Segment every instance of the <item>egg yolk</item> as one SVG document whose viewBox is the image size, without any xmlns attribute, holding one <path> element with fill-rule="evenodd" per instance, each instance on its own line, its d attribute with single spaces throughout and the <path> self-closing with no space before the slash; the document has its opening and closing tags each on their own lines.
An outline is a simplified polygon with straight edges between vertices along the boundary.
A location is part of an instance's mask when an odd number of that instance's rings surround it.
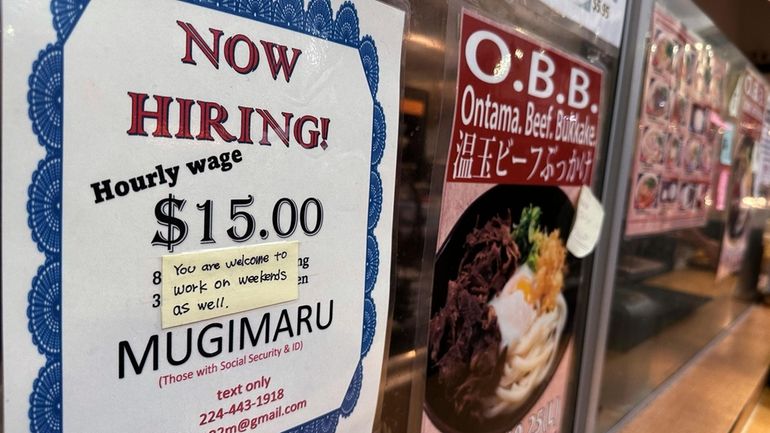
<svg viewBox="0 0 770 433">
<path fill-rule="evenodd" d="M 528 303 L 532 304 L 532 289 L 531 280 L 527 278 L 520 278 L 517 283 L 516 288 L 523 292 L 524 296 Z"/>
</svg>

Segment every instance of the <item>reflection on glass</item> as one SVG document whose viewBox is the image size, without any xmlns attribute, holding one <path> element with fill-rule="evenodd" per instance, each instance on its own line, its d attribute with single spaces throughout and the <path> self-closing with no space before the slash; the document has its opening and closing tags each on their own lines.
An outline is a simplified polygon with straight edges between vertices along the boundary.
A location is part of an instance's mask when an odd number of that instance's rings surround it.
<svg viewBox="0 0 770 433">
<path fill-rule="evenodd" d="M 687 229 L 626 241 L 622 246 L 618 264 L 604 372 L 598 421 L 598 431 L 606 431 L 637 404 L 686 362 L 725 327 L 730 324 L 746 306 L 732 297 L 738 277 L 731 275 L 717 282 L 716 271 L 720 249 L 720 240 L 724 226 L 718 219 L 713 219 L 703 228 Z"/>
<path fill-rule="evenodd" d="M 745 268 L 746 258 L 761 247 L 765 214 L 754 208 L 767 203 L 764 197 L 754 197 L 751 161 L 753 144 L 732 133 L 732 125 L 741 125 L 739 112 L 729 109 L 730 96 L 735 89 L 741 89 L 737 79 L 744 74 L 745 61 L 735 48 L 729 45 L 705 15 L 688 0 L 660 0 L 657 5 L 649 35 L 647 69 L 633 170 L 629 188 L 628 213 L 617 265 L 604 367 L 596 429 L 597 433 L 608 431 L 691 359 L 745 310 L 748 305 L 736 297 L 739 288 L 751 286 L 751 271 Z"/>
</svg>

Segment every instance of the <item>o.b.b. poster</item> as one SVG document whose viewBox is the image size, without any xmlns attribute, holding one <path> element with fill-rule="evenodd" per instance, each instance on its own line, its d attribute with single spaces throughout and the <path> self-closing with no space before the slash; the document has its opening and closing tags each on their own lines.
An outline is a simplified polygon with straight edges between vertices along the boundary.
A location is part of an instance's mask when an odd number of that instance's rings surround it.
<svg viewBox="0 0 770 433">
<path fill-rule="evenodd" d="M 580 273 L 580 260 L 567 250 L 580 194 L 588 194 L 601 132 L 603 70 L 578 56 L 568 54 L 528 34 L 464 10 L 460 27 L 457 91 L 443 193 L 433 280 L 426 391 L 421 432 L 560 432 L 570 370 L 575 311 L 579 286 L 565 277 Z M 598 227 L 600 223 L 589 211 L 585 226 Z M 577 253 L 582 258 L 593 248 L 589 245 Z"/>
<path fill-rule="evenodd" d="M 400 67 L 404 12 L 380 2 L 318 0 L 233 2 L 196 1 L 128 2 L 114 0 L 66 1 L 3 4 L 3 312 L 4 426 L 6 431 L 59 432 L 367 431 L 371 428 L 379 386 L 389 285 Z"/>
<path fill-rule="evenodd" d="M 760 180 L 751 168 L 760 161 L 755 160 L 757 147 L 761 146 L 764 116 L 768 99 L 768 89 L 762 78 L 754 71 L 747 68 L 739 80 L 734 92 L 739 104 L 729 176 L 726 175 L 726 194 L 729 201 L 726 205 L 727 216 L 717 271 L 717 279 L 722 279 L 740 270 L 744 260 L 744 256 L 748 243 L 748 237 L 751 230 L 751 209 L 744 200 L 750 198 L 754 192 L 756 183 Z"/>
</svg>

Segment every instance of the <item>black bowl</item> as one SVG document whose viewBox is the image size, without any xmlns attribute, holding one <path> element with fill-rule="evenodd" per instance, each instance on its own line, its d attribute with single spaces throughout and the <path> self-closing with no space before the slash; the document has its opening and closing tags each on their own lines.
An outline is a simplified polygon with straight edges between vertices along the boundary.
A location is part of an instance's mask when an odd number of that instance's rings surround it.
<svg viewBox="0 0 770 433">
<path fill-rule="evenodd" d="M 573 204 L 560 188 L 544 186 L 498 185 L 483 194 L 464 211 L 437 254 L 434 271 L 431 318 L 445 305 L 448 282 L 457 277 L 458 267 L 465 251 L 464 246 L 467 234 L 493 217 L 506 215 L 510 212 L 514 223 L 518 223 L 523 209 L 530 205 L 538 206 L 542 211 L 540 225 L 549 232 L 558 228 L 565 243 L 571 228 L 574 212 Z M 529 398 L 514 411 L 481 421 L 456 413 L 450 400 L 446 398 L 445 388 L 438 382 L 437 366 L 429 359 L 426 385 L 426 397 L 424 409 L 435 426 L 444 433 L 504 433 L 512 429 L 529 411 L 548 385 L 565 352 L 572 330 L 572 320 L 568 318 L 557 349 L 556 358 L 542 383 L 536 387 Z M 563 291 L 568 307 L 568 314 L 574 311 L 577 295 L 578 279 L 565 277 L 565 286 Z M 568 254 L 568 269 L 579 273 L 579 260 Z"/>
</svg>

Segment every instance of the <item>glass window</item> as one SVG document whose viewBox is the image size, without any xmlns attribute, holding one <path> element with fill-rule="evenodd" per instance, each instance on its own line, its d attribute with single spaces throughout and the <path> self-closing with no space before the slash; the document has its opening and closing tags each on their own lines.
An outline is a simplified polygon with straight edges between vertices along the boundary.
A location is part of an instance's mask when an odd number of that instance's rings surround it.
<svg viewBox="0 0 770 433">
<path fill-rule="evenodd" d="M 616 267 L 596 431 L 607 432 L 710 342 L 748 307 L 741 294 L 757 286 L 757 268 L 751 266 L 761 255 L 766 200 L 753 173 L 753 158 L 759 132 L 753 125 L 748 125 L 745 110 L 750 102 L 741 90 L 746 81 L 757 78 L 752 74 L 747 75 L 745 59 L 698 8 L 688 0 L 658 0 L 648 33 L 646 69 L 636 143 L 627 193 L 627 213 Z"/>
</svg>

